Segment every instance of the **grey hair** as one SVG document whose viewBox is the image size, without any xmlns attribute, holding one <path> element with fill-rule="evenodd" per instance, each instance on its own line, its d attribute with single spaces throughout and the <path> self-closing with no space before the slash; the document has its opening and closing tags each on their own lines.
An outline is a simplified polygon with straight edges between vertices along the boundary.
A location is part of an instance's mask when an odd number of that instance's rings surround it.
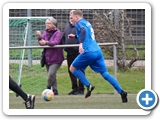
<svg viewBox="0 0 160 120">
<path fill-rule="evenodd" d="M 57 28 L 57 20 L 55 18 L 51 17 L 47 18 L 47 20 L 50 20 L 53 26 L 53 28 Z"/>
</svg>

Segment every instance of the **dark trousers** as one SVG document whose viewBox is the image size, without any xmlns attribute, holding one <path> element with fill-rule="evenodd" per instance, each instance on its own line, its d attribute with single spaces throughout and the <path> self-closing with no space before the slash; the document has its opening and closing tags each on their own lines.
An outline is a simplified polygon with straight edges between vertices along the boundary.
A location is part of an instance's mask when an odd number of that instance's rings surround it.
<svg viewBox="0 0 160 120">
<path fill-rule="evenodd" d="M 19 95 L 26 101 L 27 99 L 27 95 L 18 85 L 9 75 L 9 88 L 13 91 Z"/>
<path fill-rule="evenodd" d="M 78 55 L 79 54 L 67 54 L 67 60 L 68 68 L 68 72 L 71 80 L 72 86 L 73 91 L 74 90 L 78 89 L 84 91 L 84 86 L 80 81 L 79 79 L 77 82 L 77 78 L 70 72 L 69 68 L 73 61 Z"/>
</svg>

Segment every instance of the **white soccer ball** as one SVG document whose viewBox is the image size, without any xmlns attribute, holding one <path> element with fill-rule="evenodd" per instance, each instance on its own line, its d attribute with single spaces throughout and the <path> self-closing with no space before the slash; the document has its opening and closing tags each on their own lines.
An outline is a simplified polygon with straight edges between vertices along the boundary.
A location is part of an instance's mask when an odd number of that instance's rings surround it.
<svg viewBox="0 0 160 120">
<path fill-rule="evenodd" d="M 50 89 L 45 89 L 42 93 L 41 95 L 44 100 L 47 101 L 51 101 L 54 97 L 54 92 Z"/>
</svg>

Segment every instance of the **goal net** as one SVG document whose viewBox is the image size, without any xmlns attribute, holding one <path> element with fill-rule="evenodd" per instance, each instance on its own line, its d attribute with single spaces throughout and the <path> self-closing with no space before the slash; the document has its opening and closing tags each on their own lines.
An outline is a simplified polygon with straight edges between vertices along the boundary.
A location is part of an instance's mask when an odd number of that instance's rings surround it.
<svg viewBox="0 0 160 120">
<path fill-rule="evenodd" d="M 14 50 L 9 50 L 9 74 L 20 86 L 21 84 L 24 90 L 25 88 L 25 91 L 31 93 L 35 92 L 39 92 L 46 88 L 46 72 L 45 68 L 42 68 L 41 69 L 39 59 L 40 61 L 40 54 L 42 49 L 18 49 Z M 9 21 L 9 47 L 22 46 L 36 46 L 38 45 L 36 33 L 36 30 L 40 30 L 42 33 L 45 28 L 45 18 L 10 18 Z"/>
</svg>

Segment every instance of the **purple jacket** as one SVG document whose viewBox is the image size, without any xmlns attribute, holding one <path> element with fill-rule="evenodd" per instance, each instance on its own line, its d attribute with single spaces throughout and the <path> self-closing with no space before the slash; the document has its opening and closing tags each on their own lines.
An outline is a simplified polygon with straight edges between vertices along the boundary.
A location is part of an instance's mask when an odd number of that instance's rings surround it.
<svg viewBox="0 0 160 120">
<path fill-rule="evenodd" d="M 62 48 L 47 48 L 45 54 L 46 59 L 46 63 L 49 65 L 57 63 L 63 62 L 64 59 L 63 50 Z M 51 46 L 57 45 L 61 44 L 62 34 L 60 30 L 58 29 L 56 30 L 50 30 L 52 31 L 45 30 L 42 35 L 42 39 L 48 41 L 48 45 Z M 52 37 L 50 37 L 50 40 L 48 40 L 49 36 L 50 36 L 52 35 Z"/>
</svg>

